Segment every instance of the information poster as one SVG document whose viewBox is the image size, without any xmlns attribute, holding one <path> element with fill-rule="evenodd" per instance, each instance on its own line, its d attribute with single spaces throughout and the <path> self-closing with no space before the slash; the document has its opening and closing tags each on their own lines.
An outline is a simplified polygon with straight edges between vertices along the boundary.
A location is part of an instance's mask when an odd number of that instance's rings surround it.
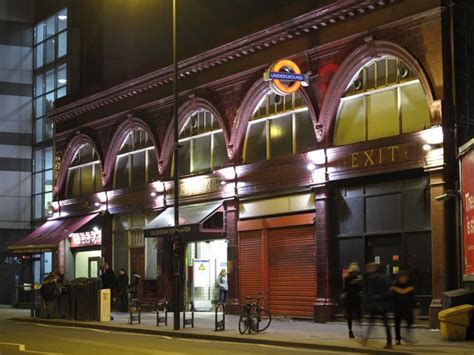
<svg viewBox="0 0 474 355">
<path fill-rule="evenodd" d="M 210 261 L 208 260 L 196 259 L 194 261 L 194 268 L 193 266 L 194 274 L 194 287 L 210 287 Z"/>
<path fill-rule="evenodd" d="M 464 241 L 463 245 L 464 253 L 464 276 L 474 276 L 474 150 L 472 149 L 461 158 L 461 172 L 462 176 L 461 187 L 463 210 L 463 233 Z"/>
</svg>

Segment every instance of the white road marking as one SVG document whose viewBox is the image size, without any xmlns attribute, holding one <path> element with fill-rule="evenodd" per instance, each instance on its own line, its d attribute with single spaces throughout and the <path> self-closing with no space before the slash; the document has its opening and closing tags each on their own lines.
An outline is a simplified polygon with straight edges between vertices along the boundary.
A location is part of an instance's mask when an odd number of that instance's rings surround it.
<svg viewBox="0 0 474 355">
<path fill-rule="evenodd" d="M 92 331 L 100 333 L 110 334 L 112 332 L 98 329 L 95 329 L 83 327 L 61 326 L 49 325 L 40 323 L 30 323 L 39 326 L 51 328 L 71 329 L 75 329 Z M 21 323 L 19 324 L 25 324 L 23 323 L 19 322 Z"/>
<path fill-rule="evenodd" d="M 26 346 L 25 344 L 15 343 L 10 343 L 0 342 L 0 345 L 12 346 L 16 346 L 20 352 L 32 353 L 39 354 L 59 355 L 63 355 L 62 353 L 44 352 L 40 351 L 26 350 Z"/>
<path fill-rule="evenodd" d="M 179 338 L 175 338 L 182 341 L 195 342 L 206 343 L 210 343 L 213 342 L 209 340 L 197 339 L 180 338 Z"/>
</svg>

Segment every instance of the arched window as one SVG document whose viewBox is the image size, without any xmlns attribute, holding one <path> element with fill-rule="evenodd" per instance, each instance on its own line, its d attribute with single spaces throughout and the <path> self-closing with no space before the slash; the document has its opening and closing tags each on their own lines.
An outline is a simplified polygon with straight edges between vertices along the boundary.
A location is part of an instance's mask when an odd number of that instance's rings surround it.
<svg viewBox="0 0 474 355">
<path fill-rule="evenodd" d="M 225 140 L 223 131 L 216 117 L 210 112 L 206 110 L 201 110 L 193 114 L 186 122 L 179 135 L 179 142 L 181 146 L 179 150 L 179 171 L 180 175 L 185 175 L 191 173 L 197 173 L 220 167 L 227 162 L 227 153 Z"/>
<path fill-rule="evenodd" d="M 342 145 L 418 131 L 429 128 L 430 124 L 429 110 L 422 85 L 412 70 L 403 62 L 394 58 L 384 58 L 372 62 L 362 68 L 349 85 L 340 103 L 335 127 L 334 140 L 334 145 Z"/>
<path fill-rule="evenodd" d="M 248 125 L 244 146 L 244 162 L 249 163 L 303 152 L 315 146 L 316 142 L 313 126 L 311 120 L 310 113 L 303 99 L 297 92 L 290 95 L 280 96 L 273 93 L 269 93 L 264 96 L 254 112 Z"/>
<path fill-rule="evenodd" d="M 90 194 L 102 190 L 102 171 L 100 162 L 97 154 L 90 144 L 83 144 L 76 154 L 68 170 L 66 188 L 66 198 L 75 197 Z"/>
<path fill-rule="evenodd" d="M 152 142 L 147 133 L 142 129 L 136 129 L 130 133 L 124 141 L 117 156 L 114 177 L 114 188 L 123 188 L 143 184 L 157 179 L 158 175 L 157 162 L 155 150 Z"/>
</svg>

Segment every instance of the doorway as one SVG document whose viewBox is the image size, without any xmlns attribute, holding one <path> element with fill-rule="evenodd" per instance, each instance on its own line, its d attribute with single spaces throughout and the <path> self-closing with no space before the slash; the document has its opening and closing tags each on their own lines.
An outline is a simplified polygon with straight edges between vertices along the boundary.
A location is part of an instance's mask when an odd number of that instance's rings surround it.
<svg viewBox="0 0 474 355">
<path fill-rule="evenodd" d="M 96 278 L 100 277 L 100 264 L 101 258 L 99 257 L 89 257 L 88 260 L 88 277 L 91 278 Z"/>
<path fill-rule="evenodd" d="M 366 263 L 374 262 L 382 267 L 387 274 L 393 275 L 398 273 L 402 264 L 402 239 L 400 235 L 382 235 L 378 236 L 369 236 L 366 240 L 367 245 L 366 252 Z"/>
</svg>

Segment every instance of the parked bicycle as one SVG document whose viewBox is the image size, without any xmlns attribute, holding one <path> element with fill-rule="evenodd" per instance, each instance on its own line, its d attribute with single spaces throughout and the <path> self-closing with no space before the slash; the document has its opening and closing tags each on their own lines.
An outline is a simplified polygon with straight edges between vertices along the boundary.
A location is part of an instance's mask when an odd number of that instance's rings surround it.
<svg viewBox="0 0 474 355">
<path fill-rule="evenodd" d="M 268 310 L 264 309 L 260 302 L 265 298 L 260 294 L 256 298 L 254 303 L 252 297 L 247 297 L 247 302 L 242 308 L 239 320 L 239 330 L 240 334 L 244 334 L 248 331 L 249 335 L 252 331 L 257 332 L 261 332 L 266 330 L 270 326 L 272 319 L 271 313 Z"/>
</svg>

